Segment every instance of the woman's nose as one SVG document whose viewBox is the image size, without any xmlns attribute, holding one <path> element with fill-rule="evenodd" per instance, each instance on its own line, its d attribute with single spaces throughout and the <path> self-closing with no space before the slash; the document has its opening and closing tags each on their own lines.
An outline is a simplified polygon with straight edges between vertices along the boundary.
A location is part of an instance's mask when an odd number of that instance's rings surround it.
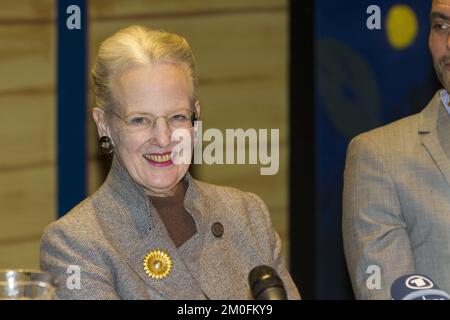
<svg viewBox="0 0 450 320">
<path fill-rule="evenodd" d="M 171 140 L 171 130 L 168 123 L 167 119 L 165 117 L 161 117 L 156 119 L 151 130 L 152 130 L 152 135 L 156 141 L 159 146 L 164 147 L 165 147 L 170 144 Z"/>
</svg>

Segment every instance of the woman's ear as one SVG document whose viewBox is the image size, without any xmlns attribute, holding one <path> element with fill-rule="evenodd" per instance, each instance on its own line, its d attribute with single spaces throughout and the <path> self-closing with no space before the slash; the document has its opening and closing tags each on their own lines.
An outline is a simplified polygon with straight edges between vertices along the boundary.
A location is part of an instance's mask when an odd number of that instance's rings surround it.
<svg viewBox="0 0 450 320">
<path fill-rule="evenodd" d="M 196 121 L 194 127 L 194 141 L 193 146 L 195 147 L 199 140 L 198 134 L 199 136 L 199 127 L 201 125 L 201 121 Z M 201 119 L 200 118 L 200 104 L 199 100 L 196 100 L 194 104 L 196 115 L 197 120 Z M 201 129 L 201 127 L 200 127 L 200 131 Z"/>
<path fill-rule="evenodd" d="M 109 136 L 108 127 L 106 120 L 105 112 L 103 109 L 96 107 L 95 106 L 92 110 L 92 115 L 94 120 L 96 124 L 99 137 L 106 136 L 110 137 Z"/>
<path fill-rule="evenodd" d="M 197 119 L 201 118 L 200 117 L 200 109 L 201 109 L 199 100 L 196 100 L 194 104 L 195 112 L 196 110 Z"/>
</svg>

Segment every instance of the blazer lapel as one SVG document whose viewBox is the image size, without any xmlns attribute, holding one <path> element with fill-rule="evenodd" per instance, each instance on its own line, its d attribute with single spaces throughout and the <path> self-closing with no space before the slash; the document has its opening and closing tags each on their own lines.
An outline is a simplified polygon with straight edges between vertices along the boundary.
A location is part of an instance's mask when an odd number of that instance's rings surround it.
<svg viewBox="0 0 450 320">
<path fill-rule="evenodd" d="M 206 298 L 189 271 L 185 265 L 183 260 L 178 253 L 177 249 L 168 235 L 165 229 L 158 224 L 153 224 L 153 227 L 145 238 L 136 242 L 127 248 L 122 248 L 128 257 L 128 262 L 140 277 L 150 286 L 159 292 L 165 297 L 169 299 L 204 299 Z M 160 279 L 154 279 L 145 273 L 143 264 L 144 258 L 147 253 L 156 249 L 160 249 L 166 251 L 172 259 L 173 264 L 171 273 L 166 278 Z"/>
<path fill-rule="evenodd" d="M 450 118 L 440 99 L 439 91 L 430 102 L 426 108 L 420 113 L 419 120 L 419 134 L 422 138 L 422 143 L 428 151 L 431 157 L 441 172 L 448 184 L 450 184 L 450 163 L 448 154 L 450 154 L 450 150 L 445 151 L 445 147 L 450 147 L 446 142 L 441 140 L 439 134 L 440 130 L 444 130 L 446 132 L 450 132 Z"/>
<path fill-rule="evenodd" d="M 116 249 L 123 254 L 127 262 L 149 287 L 157 291 L 164 297 L 168 299 L 205 299 L 204 295 L 180 257 L 176 248 L 169 236 L 150 201 L 141 188 L 135 184 L 123 167 L 114 158 L 110 173 L 98 198 L 103 200 L 99 203 L 93 202 L 96 207 L 97 215 L 102 221 L 101 225 L 105 230 L 105 234 Z M 166 250 L 173 262 L 172 272 L 164 279 L 154 279 L 145 273 L 144 266 L 144 258 L 147 253 L 157 249 Z"/>
<path fill-rule="evenodd" d="M 192 250 L 196 257 L 188 261 L 189 268 L 197 270 L 193 275 L 209 299 L 247 299 L 251 298 L 247 279 L 249 271 L 248 266 L 263 264 L 259 259 L 260 255 L 256 254 L 252 256 L 251 252 L 258 252 L 258 247 L 244 253 L 236 243 L 247 241 L 246 245 L 249 249 L 254 246 L 249 241 L 248 234 L 244 234 L 238 230 L 232 230 L 234 227 L 227 224 L 228 207 L 216 206 L 217 200 L 212 197 L 193 179 L 188 175 L 189 184 L 184 203 L 185 207 L 192 215 L 196 223 L 200 237 L 190 244 L 196 248 Z M 213 223 L 220 223 L 223 227 L 223 235 L 215 236 L 212 231 Z"/>
</svg>

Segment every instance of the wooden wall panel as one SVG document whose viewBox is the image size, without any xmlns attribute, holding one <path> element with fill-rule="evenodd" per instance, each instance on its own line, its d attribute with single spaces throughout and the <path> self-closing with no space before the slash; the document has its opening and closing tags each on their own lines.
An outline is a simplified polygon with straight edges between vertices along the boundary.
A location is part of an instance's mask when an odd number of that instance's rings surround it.
<svg viewBox="0 0 450 320">
<path fill-rule="evenodd" d="M 30 24 L 30 22 L 38 23 L 39 22 L 45 24 L 56 16 L 54 8 L 55 4 L 55 0 L 1 0 L 0 21 L 1 24 L 20 25 Z"/>
<path fill-rule="evenodd" d="M 42 166 L 16 169 L 0 172 L 0 179 L 2 182 L 0 185 L 0 210 L 2 222 L 1 224 L 0 245 L 4 242 L 8 242 L 12 239 L 28 238 L 31 236 L 35 237 L 39 236 L 47 224 L 55 218 L 54 211 L 54 195 L 55 191 L 54 187 L 55 173 L 54 166 L 51 165 L 47 166 Z"/>
<path fill-rule="evenodd" d="M 45 166 L 55 166 L 55 140 L 55 129 L 54 122 L 55 112 L 54 107 L 55 99 L 52 92 L 32 93 L 28 93 L 23 92 L 13 96 L 0 93 L 0 144 L 2 147 L 0 161 L 0 175 L 3 171 L 26 169 Z"/>
<path fill-rule="evenodd" d="M 258 12 L 277 9 L 284 10 L 287 2 L 284 0 L 229 0 L 225 1 L 221 0 L 172 0 L 170 1 L 164 0 L 89 0 L 89 13 L 90 21 L 97 20 L 122 20 L 127 17 L 134 19 L 151 15 L 157 18 L 168 18 L 181 20 L 181 18 L 189 16 L 207 16 L 223 14 L 229 12 L 233 14 L 237 12 Z"/>
<path fill-rule="evenodd" d="M 48 94 L 53 89 L 54 83 L 55 61 L 54 45 L 55 31 L 52 25 L 42 25 L 34 26 L 30 25 L 2 26 L 0 22 L 0 70 L 2 70 L 0 81 L 0 95 L 6 94 L 8 95 L 15 94 L 19 95 L 36 94 L 46 91 Z"/>
<path fill-rule="evenodd" d="M 2 1 L 2 9 L 0 15 L 0 103 L 0 175 L 0 268 L 39 268 L 39 241 L 43 230 L 55 217 L 55 91 L 55 41 L 54 14 L 54 0 L 24 0 L 22 1 Z"/>
<path fill-rule="evenodd" d="M 7 269 L 12 268 L 21 269 L 19 268 L 28 269 L 39 269 L 39 252 L 40 242 L 38 238 L 33 239 L 23 239 L 12 241 L 8 243 L 2 244 L 0 247 L 0 269 Z"/>
</svg>

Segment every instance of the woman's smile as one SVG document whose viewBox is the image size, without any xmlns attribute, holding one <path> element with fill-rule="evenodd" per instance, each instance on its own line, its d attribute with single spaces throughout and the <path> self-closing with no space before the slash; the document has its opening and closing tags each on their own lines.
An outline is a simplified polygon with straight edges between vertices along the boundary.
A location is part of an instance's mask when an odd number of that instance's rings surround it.
<svg viewBox="0 0 450 320">
<path fill-rule="evenodd" d="M 163 154 L 158 153 L 144 154 L 143 156 L 147 161 L 149 163 L 153 166 L 160 167 L 166 167 L 174 164 L 171 158 L 171 152 L 166 152 L 168 153 L 161 153 Z"/>
</svg>

